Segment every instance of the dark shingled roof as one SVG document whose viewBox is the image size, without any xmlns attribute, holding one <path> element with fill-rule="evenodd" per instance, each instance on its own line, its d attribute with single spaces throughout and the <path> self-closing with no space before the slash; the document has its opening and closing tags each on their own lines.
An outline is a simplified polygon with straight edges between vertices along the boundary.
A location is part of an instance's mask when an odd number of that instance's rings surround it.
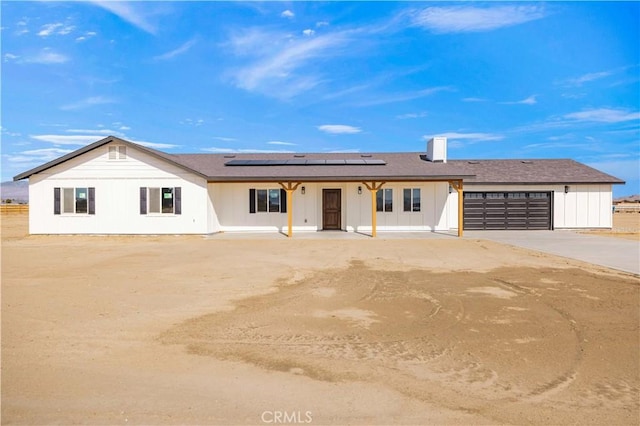
<svg viewBox="0 0 640 426">
<path fill-rule="evenodd" d="M 466 179 L 473 176 L 461 167 L 451 163 L 435 163 L 425 160 L 422 153 L 357 153 L 353 154 L 335 153 L 310 153 L 306 154 L 294 153 L 270 153 L 268 154 L 238 154 L 234 155 L 212 154 L 174 154 L 177 161 L 208 176 L 209 181 L 229 182 L 289 180 L 320 181 L 353 181 L 374 180 L 397 181 L 427 181 L 457 179 Z M 358 160 L 382 160 L 387 164 L 341 165 L 299 165 L 229 166 L 224 163 L 236 160 Z"/>
<path fill-rule="evenodd" d="M 253 182 L 298 181 L 314 182 L 329 181 L 441 181 L 463 179 L 466 184 L 619 184 L 623 181 L 585 165 L 569 159 L 513 160 L 451 160 L 446 163 L 428 161 L 423 153 L 310 153 L 228 154 L 169 154 L 139 145 L 113 136 L 109 136 L 66 155 L 16 176 L 13 180 L 21 180 L 111 142 L 127 145 L 214 182 Z M 387 164 L 301 165 L 263 165 L 232 166 L 224 164 L 235 160 L 270 160 L 274 163 L 281 163 L 286 160 L 359 160 L 382 160 Z"/>
<path fill-rule="evenodd" d="M 624 181 L 581 163 L 568 159 L 505 159 L 501 160 L 450 160 L 449 163 L 457 165 L 467 173 L 476 176 L 465 180 L 465 184 L 605 184 L 624 184 Z"/>
</svg>

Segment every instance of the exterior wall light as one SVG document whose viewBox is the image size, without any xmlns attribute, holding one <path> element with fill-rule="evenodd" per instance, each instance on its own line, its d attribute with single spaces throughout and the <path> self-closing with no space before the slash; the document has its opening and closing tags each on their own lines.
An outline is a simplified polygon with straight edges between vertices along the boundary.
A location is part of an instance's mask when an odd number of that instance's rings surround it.
<svg viewBox="0 0 640 426">
<path fill-rule="evenodd" d="M 564 191 L 565 195 L 567 193 L 569 193 L 569 189 L 570 189 L 569 185 L 565 185 L 564 187 Z"/>
<path fill-rule="evenodd" d="M 301 194 L 302 194 L 304 195 L 306 191 L 306 190 L 305 186 L 302 186 L 301 189 Z"/>
<path fill-rule="evenodd" d="M 362 187 L 360 186 L 358 186 L 357 190 L 359 195 L 363 194 L 362 193 Z"/>
</svg>

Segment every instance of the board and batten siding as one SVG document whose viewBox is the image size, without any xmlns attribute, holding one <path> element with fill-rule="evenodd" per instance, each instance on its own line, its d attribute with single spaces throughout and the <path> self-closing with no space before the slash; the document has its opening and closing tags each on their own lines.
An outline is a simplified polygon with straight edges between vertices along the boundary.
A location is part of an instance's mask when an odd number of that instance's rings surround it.
<svg viewBox="0 0 640 426">
<path fill-rule="evenodd" d="M 207 201 L 208 197 L 206 180 L 200 177 L 129 146 L 124 159 L 109 159 L 108 147 L 119 144 L 108 144 L 29 177 L 30 210 L 29 223 L 30 234 L 204 234 L 209 232 L 212 221 Z M 140 187 L 181 187 L 181 214 L 140 214 Z M 95 187 L 95 214 L 54 214 L 54 188 Z"/>
<path fill-rule="evenodd" d="M 593 228 L 612 228 L 612 184 L 570 184 L 568 193 L 564 193 L 565 185 L 474 185 L 468 184 L 464 186 L 464 192 L 552 192 L 552 220 L 554 229 Z M 457 228 L 457 195 L 455 191 L 449 197 L 448 207 L 449 213 L 449 220 L 453 228 Z"/>
<path fill-rule="evenodd" d="M 386 184 L 383 188 L 393 188 L 393 212 L 377 212 L 377 229 L 381 231 L 445 231 L 449 228 L 447 209 L 448 183 L 405 182 Z M 371 232 L 371 194 L 362 183 L 352 182 L 348 183 L 342 182 L 304 183 L 293 193 L 293 206 L 292 215 L 294 232 L 323 230 L 323 189 L 341 189 L 341 229 L 351 232 Z M 216 231 L 287 232 L 287 213 L 262 212 L 250 213 L 249 199 L 250 189 L 280 189 L 279 184 L 275 183 L 209 183 L 209 194 L 216 217 L 212 219 Z M 421 212 L 403 212 L 403 188 L 421 188 Z M 358 186 L 363 190 L 358 195 Z M 306 191 L 302 195 L 303 185 Z"/>
</svg>

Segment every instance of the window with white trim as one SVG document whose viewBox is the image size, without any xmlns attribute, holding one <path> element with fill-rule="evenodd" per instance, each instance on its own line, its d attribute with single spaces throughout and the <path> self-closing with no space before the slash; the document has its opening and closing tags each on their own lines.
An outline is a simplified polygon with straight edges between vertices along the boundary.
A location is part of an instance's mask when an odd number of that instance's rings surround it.
<svg viewBox="0 0 640 426">
<path fill-rule="evenodd" d="M 140 214 L 144 215 L 149 214 L 173 214 L 177 215 L 181 214 L 181 187 L 140 187 Z"/>
<path fill-rule="evenodd" d="M 421 188 L 403 188 L 403 208 L 404 212 L 421 212 Z"/>
<path fill-rule="evenodd" d="M 377 191 L 376 194 L 376 212 L 393 212 L 393 189 L 389 188 L 385 188 Z"/>
<path fill-rule="evenodd" d="M 91 215 L 95 214 L 95 188 L 91 187 L 70 187 L 64 188 L 56 187 L 54 190 L 54 215 L 67 214 L 87 214 Z"/>
</svg>

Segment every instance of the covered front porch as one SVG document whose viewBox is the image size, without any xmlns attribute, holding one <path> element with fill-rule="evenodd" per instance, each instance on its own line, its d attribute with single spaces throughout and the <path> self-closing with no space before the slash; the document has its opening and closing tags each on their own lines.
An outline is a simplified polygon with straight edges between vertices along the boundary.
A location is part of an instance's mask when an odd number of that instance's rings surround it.
<svg viewBox="0 0 640 426">
<path fill-rule="evenodd" d="M 343 231 L 371 238 L 378 236 L 378 232 L 395 233 L 427 232 L 448 234 L 455 229 L 455 235 L 463 236 L 462 190 L 464 183 L 460 180 L 392 181 L 366 180 L 307 182 L 300 180 L 286 180 L 270 182 L 209 182 L 208 189 L 210 204 L 210 233 L 222 232 L 281 233 L 289 237 L 320 231 Z M 448 199 L 451 192 L 459 194 L 460 205 L 458 209 L 448 207 Z"/>
</svg>

